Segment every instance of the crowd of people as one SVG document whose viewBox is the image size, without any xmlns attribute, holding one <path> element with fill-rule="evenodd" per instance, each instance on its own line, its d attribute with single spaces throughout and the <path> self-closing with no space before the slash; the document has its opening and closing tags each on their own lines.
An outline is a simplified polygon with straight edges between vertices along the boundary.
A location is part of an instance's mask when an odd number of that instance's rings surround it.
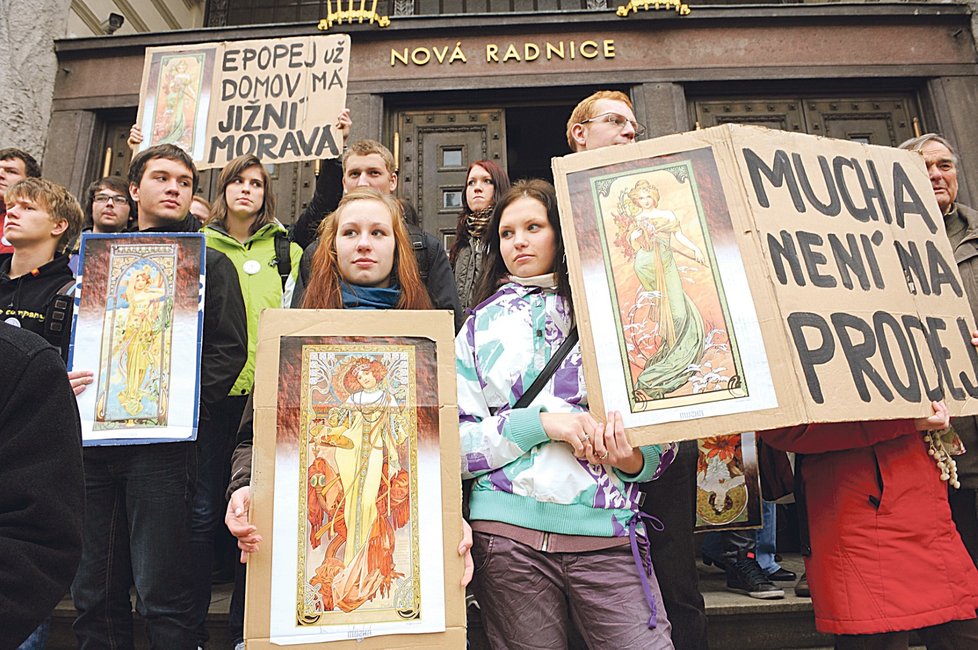
<svg viewBox="0 0 978 650">
<path fill-rule="evenodd" d="M 457 548 L 490 645 L 504 649 L 566 648 L 572 636 L 592 647 L 706 649 L 706 620 L 695 555 L 696 443 L 631 446 L 619 413 L 591 413 L 577 339 L 574 306 L 554 187 L 540 178 L 511 182 L 505 169 L 491 159 L 471 162 L 451 251 L 419 226 L 410 203 L 397 197 L 396 162 L 378 141 L 347 142 L 342 159 L 323 162 L 313 197 L 289 229 L 276 211 L 271 177 L 260 159 L 246 154 L 222 168 L 211 203 L 195 194 L 199 175 L 190 157 L 176 145 L 154 145 L 134 154 L 127 178 L 105 177 L 89 186 L 82 205 L 65 188 L 44 179 L 34 158 L 18 149 L 0 149 L 0 221 L 4 238 L 0 256 L 0 486 L 0 648 L 44 648 L 48 616 L 68 589 L 78 614 L 72 626 L 81 648 L 134 648 L 132 591 L 152 648 L 183 650 L 204 647 L 212 574 L 224 524 L 241 549 L 229 617 L 235 647 L 243 643 L 245 563 L 265 539 L 250 519 L 256 341 L 262 309 L 448 309 L 455 315 L 461 474 L 467 506 Z M 973 416 L 950 420 L 943 402 L 932 403 L 932 416 L 913 420 L 800 426 L 758 433 L 764 445 L 795 454 L 795 492 L 817 629 L 835 635 L 838 648 L 907 648 L 912 630 L 931 648 L 978 647 L 978 430 Z M 207 245 L 198 432 L 195 441 L 82 448 L 75 396 L 93 384 L 92 369 L 66 370 L 80 232 L 203 232 Z M 978 213 L 957 202 L 957 163 L 952 145 L 930 133 L 900 145 L 923 156 L 971 304 L 978 308 Z M 766 505 L 766 528 L 757 534 L 728 533 L 704 544 L 704 558 L 724 569 L 730 589 L 759 598 L 784 596 L 774 582 L 795 579 L 773 559 L 774 508 Z M 643 131 L 626 94 L 603 90 L 581 101 L 567 120 L 567 142 L 573 152 L 632 143 Z M 946 430 L 951 423 L 968 449 L 947 477 L 928 454 L 929 433 Z M 374 597 L 353 582 L 333 597 L 351 605 Z M 349 540 L 344 557 L 364 556 L 368 573 L 392 558 L 363 553 Z M 357 374 L 366 392 L 380 380 L 367 363 Z M 353 120 L 345 109 L 334 126 L 346 141 Z M 362 543 L 373 533 L 368 520 L 343 525 L 364 528 Z M 129 143 L 138 147 L 143 136 L 134 126 Z"/>
</svg>

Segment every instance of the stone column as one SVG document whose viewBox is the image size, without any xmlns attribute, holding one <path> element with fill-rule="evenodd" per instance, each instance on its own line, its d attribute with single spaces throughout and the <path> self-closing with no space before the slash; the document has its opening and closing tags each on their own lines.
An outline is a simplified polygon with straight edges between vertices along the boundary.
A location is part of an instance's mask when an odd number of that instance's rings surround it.
<svg viewBox="0 0 978 650">
<path fill-rule="evenodd" d="M 973 77 L 938 77 L 927 82 L 925 101 L 931 108 L 938 124 L 925 124 L 927 129 L 937 131 L 950 140 L 955 147 L 960 159 L 958 175 L 959 187 L 959 201 L 972 206 L 978 203 L 978 137 L 975 132 L 974 121 L 974 108 L 978 103 L 978 88 Z"/>
<path fill-rule="evenodd" d="M 682 85 L 675 83 L 646 83 L 633 88 L 632 97 L 635 109 L 636 118 L 648 128 L 646 139 L 654 138 L 690 130 L 685 94 Z"/>
<path fill-rule="evenodd" d="M 0 50 L 0 95 L 3 99 L 0 109 L 0 147 L 18 147 L 27 151 L 40 161 L 43 157 L 50 117 L 57 64 L 53 43 L 54 39 L 65 36 L 71 0 L 0 0 L 0 43 L 5 44 Z"/>
</svg>

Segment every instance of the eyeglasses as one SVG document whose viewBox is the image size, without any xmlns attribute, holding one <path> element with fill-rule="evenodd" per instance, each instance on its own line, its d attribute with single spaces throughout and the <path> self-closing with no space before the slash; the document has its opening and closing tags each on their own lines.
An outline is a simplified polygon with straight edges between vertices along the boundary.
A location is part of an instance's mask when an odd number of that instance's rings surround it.
<svg viewBox="0 0 978 650">
<path fill-rule="evenodd" d="M 582 121 L 581 124 L 600 121 L 609 123 L 614 125 L 620 130 L 624 130 L 626 124 L 630 124 L 635 134 L 636 138 L 643 136 L 646 132 L 646 127 L 634 120 L 629 120 L 623 116 L 616 113 L 608 112 L 592 117 Z"/>
<path fill-rule="evenodd" d="M 110 203 L 114 205 L 122 205 L 127 203 L 126 197 L 121 195 L 116 195 L 98 194 L 94 196 L 94 203 L 103 204 Z"/>
</svg>

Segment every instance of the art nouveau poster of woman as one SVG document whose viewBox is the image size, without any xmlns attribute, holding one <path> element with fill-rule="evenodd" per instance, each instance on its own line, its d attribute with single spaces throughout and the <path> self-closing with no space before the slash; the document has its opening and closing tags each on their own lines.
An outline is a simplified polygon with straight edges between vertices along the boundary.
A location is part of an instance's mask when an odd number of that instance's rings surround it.
<svg viewBox="0 0 978 650">
<path fill-rule="evenodd" d="M 703 354 L 704 331 L 702 319 L 696 306 L 684 290 L 676 258 L 678 252 L 701 266 L 705 259 L 700 248 L 683 233 L 679 220 L 675 213 L 658 207 L 660 196 L 659 190 L 645 179 L 637 181 L 621 198 L 622 212 L 632 215 L 633 225 L 627 240 L 634 253 L 634 270 L 644 290 L 653 297 L 649 309 L 649 320 L 658 323 L 658 346 L 646 361 L 643 369 L 636 382 L 635 397 L 642 402 L 660 398 L 685 384 L 692 374 L 691 366 L 699 362 Z"/>
<path fill-rule="evenodd" d="M 141 415 L 145 408 L 142 399 L 152 393 L 144 387 L 150 366 L 159 367 L 160 335 L 164 329 L 167 312 L 163 309 L 166 292 L 162 276 L 147 264 L 134 272 L 130 278 L 122 283 L 120 290 L 128 306 L 121 340 L 118 346 L 117 364 L 126 381 L 117 396 L 120 404 L 131 415 Z"/>
<path fill-rule="evenodd" d="M 622 350 L 630 402 L 636 411 L 719 398 L 738 386 L 740 370 L 737 352 L 731 346 L 732 334 L 724 291 L 713 261 L 715 255 L 688 168 L 684 165 L 616 176 L 602 182 L 606 254 Z"/>
<path fill-rule="evenodd" d="M 175 249 L 169 245 L 157 247 L 119 245 L 113 248 L 108 266 L 109 284 L 107 291 L 110 297 L 105 308 L 96 415 L 98 427 L 165 426 L 169 412 L 169 381 L 174 301 L 174 272 L 176 268 Z"/>
<path fill-rule="evenodd" d="M 167 60 L 163 66 L 162 79 L 159 89 L 162 100 L 158 106 L 152 132 L 154 144 L 172 143 L 188 150 L 192 149 L 200 81 L 199 61 L 193 56 L 184 56 Z"/>
<path fill-rule="evenodd" d="M 314 589 L 314 612 L 355 612 L 369 603 L 380 609 L 409 611 L 415 607 L 411 563 L 404 561 L 412 555 L 410 530 L 399 532 L 411 520 L 410 471 L 412 419 L 404 407 L 406 383 L 405 364 L 383 362 L 381 355 L 327 355 L 323 379 L 310 389 L 313 417 L 310 422 L 307 463 L 306 517 L 308 525 L 307 573 L 309 585 Z"/>
</svg>

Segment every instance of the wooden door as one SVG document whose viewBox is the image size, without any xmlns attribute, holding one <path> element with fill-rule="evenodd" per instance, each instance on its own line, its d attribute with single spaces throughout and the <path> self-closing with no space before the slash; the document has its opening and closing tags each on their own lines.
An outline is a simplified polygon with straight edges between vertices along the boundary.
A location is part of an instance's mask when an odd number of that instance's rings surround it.
<svg viewBox="0 0 978 650">
<path fill-rule="evenodd" d="M 798 132 L 806 132 L 803 111 L 799 99 L 776 99 L 714 100 L 694 101 L 693 106 L 693 122 L 699 129 L 728 123 L 751 124 L 779 130 Z"/>
<path fill-rule="evenodd" d="M 895 146 L 914 136 L 912 123 L 911 102 L 907 97 L 891 97 L 874 99 L 816 100 L 805 100 L 806 114 L 812 133 L 829 137 L 885 146 Z"/>
<path fill-rule="evenodd" d="M 913 116 L 916 111 L 913 97 L 908 95 L 856 98 L 815 98 L 789 97 L 736 100 L 694 100 L 691 107 L 691 116 L 700 129 L 726 123 L 740 123 L 755 124 L 782 130 L 806 133 L 878 145 L 895 146 L 913 136 Z"/>
<path fill-rule="evenodd" d="M 395 153 L 398 158 L 400 195 L 410 201 L 417 210 L 421 227 L 431 233 L 441 237 L 447 249 L 451 246 L 458 216 L 461 210 L 467 170 L 470 163 L 482 159 L 494 160 L 506 169 L 506 145 L 505 114 L 503 109 L 474 109 L 470 110 L 405 111 L 396 114 Z"/>
</svg>

